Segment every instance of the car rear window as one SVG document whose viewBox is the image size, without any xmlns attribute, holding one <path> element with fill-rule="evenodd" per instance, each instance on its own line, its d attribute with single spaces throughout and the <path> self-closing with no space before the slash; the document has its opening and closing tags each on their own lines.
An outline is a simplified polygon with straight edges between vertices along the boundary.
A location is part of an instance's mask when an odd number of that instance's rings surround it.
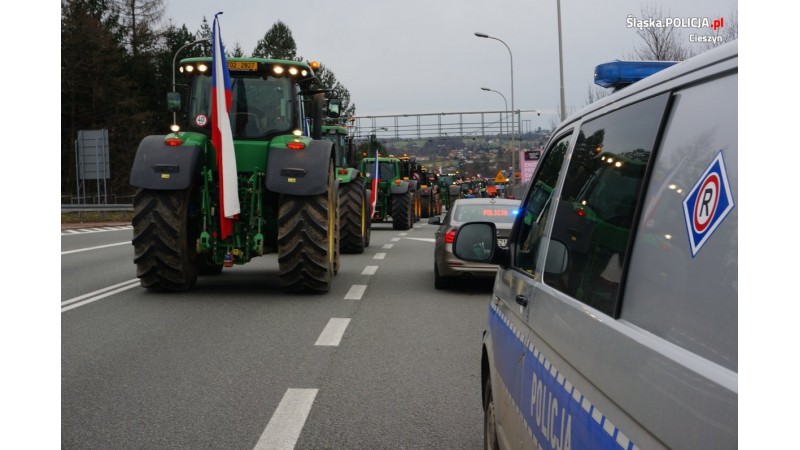
<svg viewBox="0 0 800 450">
<path fill-rule="evenodd" d="M 516 217 L 518 210 L 518 205 L 488 205 L 460 205 L 455 212 L 455 220 L 459 222 L 480 221 L 488 221 L 496 223 L 513 223 Z"/>
</svg>

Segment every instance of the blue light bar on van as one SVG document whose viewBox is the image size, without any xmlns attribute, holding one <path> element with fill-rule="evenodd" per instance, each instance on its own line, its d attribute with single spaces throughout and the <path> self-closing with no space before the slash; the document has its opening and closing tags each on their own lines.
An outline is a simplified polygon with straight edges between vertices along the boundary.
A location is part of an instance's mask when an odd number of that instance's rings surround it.
<svg viewBox="0 0 800 450">
<path fill-rule="evenodd" d="M 677 63 L 676 61 L 616 61 L 596 66 L 594 76 L 595 84 L 607 88 L 620 88 L 632 84 L 658 72 Z"/>
</svg>

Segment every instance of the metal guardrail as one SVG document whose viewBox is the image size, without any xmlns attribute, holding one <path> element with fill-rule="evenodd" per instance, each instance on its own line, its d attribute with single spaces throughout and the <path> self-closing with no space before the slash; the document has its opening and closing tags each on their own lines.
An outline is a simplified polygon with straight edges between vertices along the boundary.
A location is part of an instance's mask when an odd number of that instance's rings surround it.
<svg viewBox="0 0 800 450">
<path fill-rule="evenodd" d="M 114 212 L 123 211 L 128 212 L 133 211 L 133 204 L 61 204 L 61 213 L 78 212 Z"/>
</svg>

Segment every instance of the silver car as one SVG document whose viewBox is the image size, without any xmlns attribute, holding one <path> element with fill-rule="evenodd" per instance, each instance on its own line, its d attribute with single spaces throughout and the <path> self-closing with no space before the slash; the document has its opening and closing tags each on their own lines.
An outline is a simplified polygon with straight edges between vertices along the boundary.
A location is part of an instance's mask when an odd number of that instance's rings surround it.
<svg viewBox="0 0 800 450">
<path fill-rule="evenodd" d="M 453 256 L 452 243 L 457 229 L 462 223 L 478 221 L 489 222 L 496 224 L 498 246 L 504 247 L 520 206 L 521 200 L 489 198 L 467 198 L 456 200 L 442 220 L 439 216 L 429 219 L 429 223 L 440 225 L 435 234 L 434 268 L 435 280 L 435 288 L 440 289 L 448 288 L 455 278 L 494 278 L 497 271 L 498 265 L 466 262 Z"/>
</svg>

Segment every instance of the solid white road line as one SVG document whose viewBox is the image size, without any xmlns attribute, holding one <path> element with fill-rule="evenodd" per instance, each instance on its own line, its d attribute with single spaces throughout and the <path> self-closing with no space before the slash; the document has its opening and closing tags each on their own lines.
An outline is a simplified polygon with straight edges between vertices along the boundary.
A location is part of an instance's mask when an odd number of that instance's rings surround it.
<svg viewBox="0 0 800 450">
<path fill-rule="evenodd" d="M 392 248 L 394 244 L 384 244 L 382 248 L 385 249 L 390 249 Z"/>
<path fill-rule="evenodd" d="M 126 241 L 124 242 L 111 244 L 99 246 L 74 250 L 61 252 L 61 255 L 63 255 L 81 252 L 99 249 L 117 246 L 122 245 L 132 245 L 131 241 Z"/>
<path fill-rule="evenodd" d="M 354 285 L 353 284 L 343 299 L 348 300 L 361 300 L 362 297 L 368 285 Z"/>
<path fill-rule="evenodd" d="M 378 269 L 379 266 L 366 266 L 364 270 L 362 271 L 361 275 L 374 275 Z"/>
<path fill-rule="evenodd" d="M 290 450 L 294 448 L 307 418 L 314 400 L 319 389 L 299 389 L 289 388 L 285 394 L 253 450 Z"/>
<path fill-rule="evenodd" d="M 376 253 L 372 259 L 381 260 L 385 259 L 386 253 Z"/>
<path fill-rule="evenodd" d="M 314 345 L 317 346 L 338 346 L 340 343 L 344 333 L 351 320 L 350 318 L 331 318 Z"/>
<path fill-rule="evenodd" d="M 139 286 L 138 279 L 135 279 L 130 282 L 122 283 L 96 291 L 93 293 L 67 300 L 63 302 L 61 311 L 62 313 L 70 310 L 93 302 L 107 297 Z M 80 301 L 81 299 L 100 292 L 104 293 Z M 117 289 L 112 289 L 118 286 L 123 286 Z M 63 306 L 68 305 L 70 306 Z"/>
</svg>

